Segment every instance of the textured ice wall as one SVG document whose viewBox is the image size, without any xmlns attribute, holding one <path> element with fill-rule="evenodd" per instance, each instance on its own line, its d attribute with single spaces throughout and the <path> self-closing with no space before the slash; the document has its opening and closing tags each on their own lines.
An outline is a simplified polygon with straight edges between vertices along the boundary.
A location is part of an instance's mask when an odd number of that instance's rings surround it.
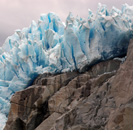
<svg viewBox="0 0 136 133">
<path fill-rule="evenodd" d="M 17 30 L 13 35 L 7 38 L 4 44 L 0 49 L 0 130 L 4 127 L 6 121 L 10 106 L 9 102 L 11 97 L 15 92 L 23 89 L 29 85 L 37 75 L 46 72 L 54 73 L 61 72 L 76 70 L 81 71 L 85 71 L 85 66 L 89 65 L 89 66 L 101 61 L 120 56 L 126 54 L 127 49 L 130 38 L 132 38 L 133 34 L 133 8 L 124 3 L 121 11 L 113 7 L 109 12 L 105 5 L 99 4 L 97 13 L 95 15 L 89 10 L 88 20 L 85 20 L 79 17 L 74 18 L 72 14 L 70 13 L 66 20 L 66 25 L 61 21 L 58 16 L 53 13 L 45 14 L 41 15 L 37 24 L 34 20 L 29 27 L 21 30 Z"/>
</svg>

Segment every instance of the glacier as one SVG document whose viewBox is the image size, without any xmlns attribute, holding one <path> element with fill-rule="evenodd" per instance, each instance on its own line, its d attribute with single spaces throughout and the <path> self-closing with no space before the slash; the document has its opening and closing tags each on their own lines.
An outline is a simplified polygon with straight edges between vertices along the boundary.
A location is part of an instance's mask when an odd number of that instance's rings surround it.
<svg viewBox="0 0 136 133">
<path fill-rule="evenodd" d="M 122 11 L 114 7 L 110 10 L 107 9 L 106 5 L 100 4 L 99 2 L 97 11 L 95 15 L 89 8 L 89 14 L 87 20 L 86 20 L 78 16 L 74 17 L 70 12 L 67 18 L 65 23 L 61 21 L 59 17 L 54 13 L 42 14 L 38 22 L 32 21 L 31 25 L 27 28 L 20 29 L 16 30 L 14 34 L 8 37 L 2 47 L 0 47 L 0 129 L 3 129 L 7 119 L 10 107 L 10 99 L 13 94 L 17 91 L 24 89 L 28 86 L 32 84 L 33 80 L 40 74 L 47 72 L 48 73 L 58 73 L 62 72 L 75 71 L 84 72 L 88 68 L 96 63 L 113 58 L 117 57 L 121 57 L 126 54 L 128 45 L 131 38 L 133 38 L 133 7 L 126 4 L 122 5 Z"/>
</svg>

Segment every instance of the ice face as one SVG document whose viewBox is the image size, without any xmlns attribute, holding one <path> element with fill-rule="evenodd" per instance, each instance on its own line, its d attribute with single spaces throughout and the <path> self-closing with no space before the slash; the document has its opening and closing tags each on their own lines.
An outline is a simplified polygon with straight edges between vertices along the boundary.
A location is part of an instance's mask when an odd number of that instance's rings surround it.
<svg viewBox="0 0 136 133">
<path fill-rule="evenodd" d="M 46 14 L 42 14 L 38 22 L 32 21 L 31 25 L 27 28 L 21 30 L 17 30 L 13 35 L 7 38 L 4 44 L 0 49 L 0 121 L 0 128 L 3 129 L 7 118 L 10 106 L 9 102 L 12 95 L 17 91 L 24 89 L 32 83 L 32 82 L 38 75 L 46 72 L 51 73 L 66 72 L 76 70 L 80 72 L 85 70 L 86 66 L 90 66 L 98 62 L 112 58 L 122 56 L 126 54 L 129 41 L 133 35 L 133 11 L 132 7 L 128 6 L 127 4 L 123 5 L 122 10 L 119 10 L 114 7 L 109 12 L 105 5 L 99 4 L 97 13 L 93 14 L 90 9 L 89 11 L 88 20 L 85 20 L 79 17 L 74 17 L 71 12 L 67 18 L 65 24 L 60 20 L 58 16 L 53 13 Z"/>
</svg>

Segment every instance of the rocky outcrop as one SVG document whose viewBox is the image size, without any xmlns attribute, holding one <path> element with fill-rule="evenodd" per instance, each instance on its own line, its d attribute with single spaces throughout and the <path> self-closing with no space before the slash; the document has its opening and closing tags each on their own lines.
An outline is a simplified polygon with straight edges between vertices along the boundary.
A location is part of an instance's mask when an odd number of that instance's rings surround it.
<svg viewBox="0 0 136 133">
<path fill-rule="evenodd" d="M 29 87 L 22 91 L 17 92 L 12 96 L 11 101 L 11 105 L 10 112 L 8 118 L 7 125 L 6 123 L 5 129 L 35 129 L 41 122 L 42 121 L 49 116 L 48 107 L 48 99 L 63 86 L 65 86 L 69 81 L 69 80 L 74 78 L 77 74 L 76 72 L 72 72 L 70 73 L 66 73 L 58 75 L 44 74 L 38 77 L 35 81 L 32 86 Z M 19 120 L 20 122 L 20 124 L 19 125 L 15 122 Z M 21 128 L 20 126 L 21 124 Z"/>
<path fill-rule="evenodd" d="M 17 92 L 12 96 L 11 101 L 11 107 L 5 129 L 24 129 L 47 130 L 61 130 L 59 129 L 66 130 L 68 129 L 73 130 L 94 130 L 103 129 L 107 130 L 112 129 L 124 129 L 129 130 L 133 129 L 133 45 L 131 40 L 129 46 L 126 60 L 123 63 L 121 60 L 117 59 L 110 60 L 96 64 L 87 71 L 85 73 L 71 72 L 53 75 L 51 74 L 42 74 L 34 81 L 33 85 L 29 87 L 22 91 Z"/>
</svg>

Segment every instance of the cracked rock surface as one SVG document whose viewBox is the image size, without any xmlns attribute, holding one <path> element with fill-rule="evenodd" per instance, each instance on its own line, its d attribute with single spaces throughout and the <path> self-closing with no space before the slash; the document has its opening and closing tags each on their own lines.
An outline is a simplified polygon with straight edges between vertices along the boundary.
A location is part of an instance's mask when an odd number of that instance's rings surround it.
<svg viewBox="0 0 136 133">
<path fill-rule="evenodd" d="M 4 129 L 9 130 L 17 129 L 24 130 L 32 129 L 39 130 L 103 130 L 122 130 L 120 129 L 129 130 L 133 130 L 133 44 L 131 40 L 128 48 L 127 57 L 125 61 L 117 60 L 114 59 L 99 63 L 90 68 L 89 70 L 83 73 L 73 72 L 63 73 L 54 75 L 50 74 L 42 74 L 34 81 L 33 85 L 29 87 L 24 90 L 17 92 L 12 96 L 11 101 L 11 106 L 10 111 L 6 125 Z"/>
</svg>

